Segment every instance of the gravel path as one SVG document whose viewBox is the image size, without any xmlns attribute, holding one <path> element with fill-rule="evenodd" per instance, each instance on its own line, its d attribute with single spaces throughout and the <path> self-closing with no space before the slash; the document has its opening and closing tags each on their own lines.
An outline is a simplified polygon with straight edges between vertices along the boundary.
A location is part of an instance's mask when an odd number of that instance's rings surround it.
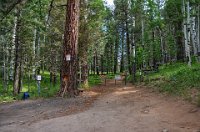
<svg viewBox="0 0 200 132">
<path fill-rule="evenodd" d="M 130 85 L 125 86 L 120 83 L 115 86 L 113 81 L 109 81 L 108 86 L 98 86 L 95 90 L 86 92 L 80 97 L 71 99 L 64 99 L 58 98 L 45 100 L 31 101 L 19 102 L 12 104 L 8 104 L 0 105 L 0 132 L 21 132 L 25 131 L 32 132 L 200 132 L 200 109 L 186 102 L 170 97 L 165 96 L 143 87 L 134 87 Z"/>
</svg>

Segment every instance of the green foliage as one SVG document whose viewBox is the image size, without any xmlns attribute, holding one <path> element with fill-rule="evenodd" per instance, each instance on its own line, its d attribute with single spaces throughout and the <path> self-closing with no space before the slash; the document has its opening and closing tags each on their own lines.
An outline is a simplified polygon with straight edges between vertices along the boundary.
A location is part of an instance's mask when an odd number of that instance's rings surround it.
<svg viewBox="0 0 200 132">
<path fill-rule="evenodd" d="M 14 98 L 13 95 L 12 86 L 13 86 L 12 82 L 9 83 L 9 87 L 7 91 L 3 90 L 2 82 L 1 81 L 0 88 L 0 103 L 3 102 L 10 102 L 16 100 L 21 100 L 24 92 L 29 92 L 30 96 L 31 99 L 42 98 L 46 98 L 55 96 L 58 91 L 60 87 L 59 77 L 57 74 L 57 82 L 55 86 L 53 86 L 50 82 L 50 77 L 49 72 L 44 72 L 44 74 L 42 74 L 41 89 L 41 93 L 39 96 L 38 93 L 37 82 L 35 80 L 31 80 L 29 85 L 29 82 L 28 77 L 24 78 L 23 83 L 23 87 L 19 95 L 18 96 Z"/>
<path fill-rule="evenodd" d="M 109 74 L 107 74 L 106 77 L 108 79 L 114 79 L 115 75 L 116 74 L 111 73 Z"/>
<path fill-rule="evenodd" d="M 89 81 L 89 85 L 90 87 L 101 84 L 101 80 L 100 76 L 96 75 L 90 75 L 89 78 L 88 83 Z"/>
</svg>

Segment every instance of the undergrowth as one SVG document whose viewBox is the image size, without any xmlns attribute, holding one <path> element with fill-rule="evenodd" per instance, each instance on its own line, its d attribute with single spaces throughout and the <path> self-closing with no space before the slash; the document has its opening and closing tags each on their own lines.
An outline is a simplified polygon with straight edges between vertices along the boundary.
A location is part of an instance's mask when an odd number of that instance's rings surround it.
<svg viewBox="0 0 200 132">
<path fill-rule="evenodd" d="M 17 100 L 21 100 L 24 92 L 28 92 L 30 96 L 31 99 L 44 98 L 46 98 L 54 96 L 58 91 L 60 87 L 60 82 L 58 74 L 57 77 L 57 81 L 56 85 L 51 84 L 50 81 L 50 77 L 49 72 L 43 72 L 45 73 L 41 74 L 42 78 L 42 80 L 40 84 L 40 95 L 38 92 L 37 82 L 33 79 L 32 79 L 29 81 L 28 77 L 25 76 L 23 80 L 23 86 L 21 90 L 19 95 L 15 97 L 13 97 L 13 82 L 9 82 L 7 90 L 4 90 L 2 84 L 2 82 L 0 82 L 0 103 L 3 102 L 11 102 Z"/>
<path fill-rule="evenodd" d="M 96 85 L 101 84 L 101 80 L 100 76 L 96 75 L 90 75 L 88 79 L 89 85 L 89 87 L 92 87 Z"/>
<path fill-rule="evenodd" d="M 161 66 L 159 69 L 159 72 L 150 74 L 145 76 L 144 80 L 145 82 L 145 84 L 152 86 L 161 92 L 165 92 L 174 95 L 176 95 L 184 97 L 185 99 L 192 100 L 195 98 L 195 102 L 200 105 L 200 96 L 198 96 L 200 91 L 200 65 L 199 63 L 193 64 L 190 68 L 187 64 L 181 63 L 178 63 L 174 64 Z"/>
</svg>

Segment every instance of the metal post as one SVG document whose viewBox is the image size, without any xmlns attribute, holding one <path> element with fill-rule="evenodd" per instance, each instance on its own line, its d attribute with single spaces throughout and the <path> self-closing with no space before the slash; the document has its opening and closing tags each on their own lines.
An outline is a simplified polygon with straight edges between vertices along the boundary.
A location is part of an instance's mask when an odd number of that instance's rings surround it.
<svg viewBox="0 0 200 132">
<path fill-rule="evenodd" d="M 36 78 L 38 90 L 38 94 L 40 97 L 40 82 L 42 78 L 41 79 L 41 75 L 37 75 Z"/>
<path fill-rule="evenodd" d="M 40 97 L 40 81 L 37 81 L 38 90 L 38 94 Z"/>
</svg>

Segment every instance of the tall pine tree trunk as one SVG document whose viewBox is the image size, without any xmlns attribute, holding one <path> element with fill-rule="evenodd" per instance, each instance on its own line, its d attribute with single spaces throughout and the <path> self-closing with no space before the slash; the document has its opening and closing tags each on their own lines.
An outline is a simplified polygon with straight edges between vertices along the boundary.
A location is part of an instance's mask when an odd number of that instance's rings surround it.
<svg viewBox="0 0 200 132">
<path fill-rule="evenodd" d="M 67 0 L 66 22 L 65 25 L 64 41 L 63 48 L 63 56 L 61 72 L 61 86 L 60 93 L 59 91 L 60 96 L 64 96 L 66 92 L 69 92 L 70 96 L 74 96 L 75 93 L 76 95 L 77 83 L 77 60 L 78 42 L 78 34 L 79 16 L 79 0 Z"/>
<path fill-rule="evenodd" d="M 14 96 L 15 96 L 19 93 L 20 87 L 20 70 L 21 72 L 20 63 L 21 65 L 20 51 L 21 47 L 19 35 L 20 29 L 20 17 L 19 19 L 20 15 L 20 10 L 17 10 L 17 19 L 16 26 L 15 41 L 15 58 L 14 73 L 14 77 L 13 92 Z"/>
<path fill-rule="evenodd" d="M 15 15 L 14 21 L 14 25 L 12 33 L 12 44 L 10 52 L 10 64 L 11 62 L 10 67 L 10 71 L 9 76 L 12 81 L 13 81 L 14 73 L 14 69 L 15 61 L 14 63 L 15 59 L 15 48 L 16 34 L 16 30 L 18 17 L 16 16 Z M 15 12 L 17 11 L 16 9 Z"/>
<path fill-rule="evenodd" d="M 126 28 L 125 26 L 126 30 L 126 41 L 127 47 L 126 45 L 127 50 L 126 48 L 127 54 L 127 59 L 129 74 L 133 73 L 132 72 L 131 63 L 130 48 L 130 44 L 129 33 L 128 23 L 129 25 L 128 20 L 128 15 L 127 11 L 125 11 L 126 21 Z"/>
<path fill-rule="evenodd" d="M 124 72 L 124 29 L 122 29 L 122 31 L 121 38 L 122 36 L 121 43 L 121 59 L 120 62 L 121 60 L 120 65 L 120 72 Z"/>
<path fill-rule="evenodd" d="M 32 78 L 35 79 L 35 75 L 36 71 L 35 73 L 36 69 L 35 63 L 36 61 L 36 47 L 37 35 L 37 31 L 36 26 L 34 30 L 33 43 L 33 47 L 32 45 L 33 49 L 33 53 L 32 57 L 33 63 L 32 76 L 33 74 Z"/>
<path fill-rule="evenodd" d="M 198 5 L 197 8 L 197 38 L 196 36 L 197 40 L 198 54 L 198 59 L 200 63 L 200 5 Z"/>
<path fill-rule="evenodd" d="M 116 36 L 115 45 L 114 58 L 114 74 L 118 73 L 117 72 L 118 62 L 118 57 L 119 43 L 119 36 L 117 31 Z"/>
</svg>

